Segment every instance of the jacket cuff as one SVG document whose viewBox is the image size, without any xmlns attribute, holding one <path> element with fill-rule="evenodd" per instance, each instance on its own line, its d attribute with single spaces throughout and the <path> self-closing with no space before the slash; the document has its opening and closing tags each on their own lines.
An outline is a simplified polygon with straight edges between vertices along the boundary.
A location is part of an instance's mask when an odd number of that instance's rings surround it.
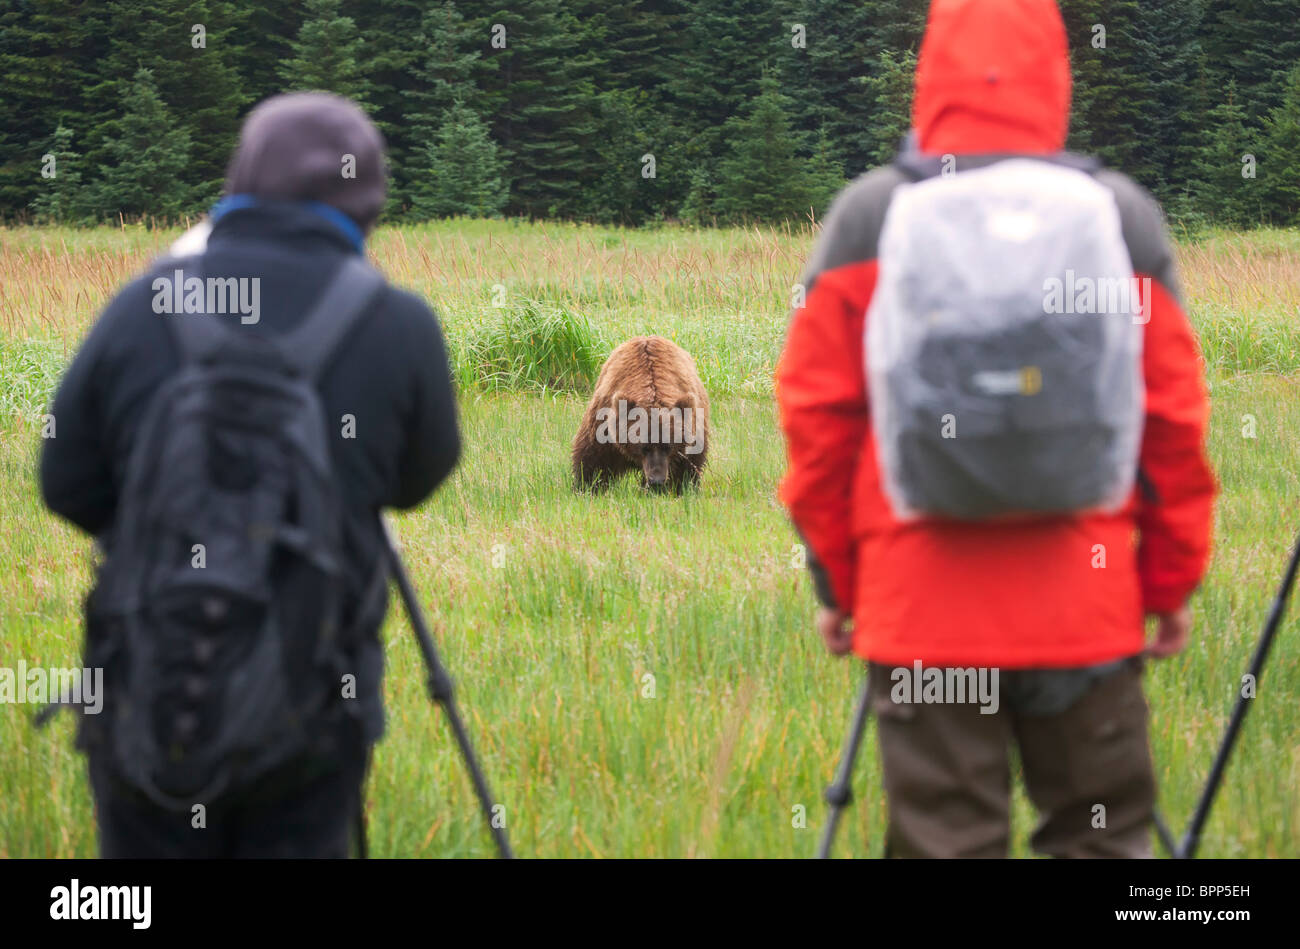
<svg viewBox="0 0 1300 949">
<path fill-rule="evenodd" d="M 824 608 L 833 609 L 838 608 L 832 587 L 829 575 L 823 564 L 809 551 L 807 558 L 807 565 L 811 576 L 818 601 Z"/>
</svg>

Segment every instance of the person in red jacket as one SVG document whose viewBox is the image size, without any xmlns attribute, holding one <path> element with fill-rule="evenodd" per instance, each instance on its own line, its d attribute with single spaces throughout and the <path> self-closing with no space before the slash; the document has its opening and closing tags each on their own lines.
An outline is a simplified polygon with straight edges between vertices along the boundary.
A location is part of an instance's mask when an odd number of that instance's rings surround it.
<svg viewBox="0 0 1300 949">
<path fill-rule="evenodd" d="M 819 599 L 818 629 L 832 653 L 868 659 L 889 809 L 887 854 L 894 856 L 1004 856 L 1009 846 L 1009 745 L 1018 744 L 1027 791 L 1041 818 L 1031 840 L 1036 851 L 1057 856 L 1147 856 L 1155 794 L 1140 669 L 1143 655 L 1172 656 L 1186 645 L 1190 622 L 1187 600 L 1207 569 L 1215 483 L 1205 452 L 1208 400 L 1196 341 L 1185 314 L 1161 213 L 1152 196 L 1117 171 L 1095 169 L 1092 177 L 1113 192 L 1134 274 L 1147 284 L 1142 369 L 1145 403 L 1136 488 L 1119 510 L 987 522 L 895 517 L 884 490 L 868 405 L 863 329 L 878 277 L 877 248 L 892 193 L 932 163 L 947 162 L 958 174 L 1016 156 L 1063 157 L 1072 88 L 1065 30 L 1054 0 L 933 0 L 916 71 L 911 142 L 895 163 L 860 176 L 836 197 L 805 272 L 805 304 L 794 312 L 776 374 L 776 388 L 789 463 L 779 494 L 806 546 Z M 897 701 L 897 671 L 923 667 L 998 669 L 1001 701 L 994 715 L 972 704 Z M 1145 642 L 1144 615 L 1157 617 L 1155 641 Z"/>
</svg>

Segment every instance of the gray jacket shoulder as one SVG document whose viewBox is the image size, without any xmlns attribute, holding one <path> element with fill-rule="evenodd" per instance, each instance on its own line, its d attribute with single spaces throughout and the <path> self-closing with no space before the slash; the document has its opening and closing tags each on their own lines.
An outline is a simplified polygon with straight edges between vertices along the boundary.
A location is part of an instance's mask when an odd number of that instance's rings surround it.
<svg viewBox="0 0 1300 949">
<path fill-rule="evenodd" d="M 825 271 L 856 262 L 874 259 L 877 255 L 880 234 L 893 191 L 900 184 L 907 180 L 905 175 L 892 165 L 884 165 L 862 174 L 844 188 L 832 203 L 805 270 L 804 285 L 809 292 L 818 275 Z"/>
<path fill-rule="evenodd" d="M 1096 180 L 1110 189 L 1115 197 L 1120 215 L 1122 231 L 1134 271 L 1149 276 L 1161 284 L 1181 305 L 1181 291 L 1163 214 L 1155 198 L 1143 187 L 1123 173 L 1110 169 L 1102 169 L 1095 174 Z"/>
<path fill-rule="evenodd" d="M 820 273 L 845 265 L 876 258 L 884 221 L 894 190 L 909 179 L 903 172 L 891 164 L 878 167 L 858 177 L 845 188 L 832 203 L 805 270 L 803 284 L 809 292 Z M 1113 192 L 1120 215 L 1122 232 L 1135 272 L 1147 275 L 1158 281 L 1181 305 L 1181 290 L 1162 212 L 1153 196 L 1129 177 L 1117 171 L 1103 168 L 1095 173 L 1095 179 Z"/>
</svg>

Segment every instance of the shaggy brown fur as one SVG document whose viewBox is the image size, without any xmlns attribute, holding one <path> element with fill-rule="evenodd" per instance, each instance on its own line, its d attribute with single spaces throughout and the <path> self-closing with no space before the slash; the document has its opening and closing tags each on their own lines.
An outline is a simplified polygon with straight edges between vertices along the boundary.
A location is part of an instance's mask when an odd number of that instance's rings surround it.
<svg viewBox="0 0 1300 949">
<path fill-rule="evenodd" d="M 593 395 L 572 445 L 572 467 L 576 486 L 603 488 L 619 475 L 640 468 L 644 484 L 652 488 L 670 488 L 679 491 L 687 484 L 697 484 L 706 461 L 709 436 L 709 403 L 691 355 L 663 336 L 633 338 L 617 347 L 602 366 Z M 620 424 L 620 402 L 624 402 L 624 423 Z M 658 425 L 648 423 L 650 415 L 658 418 Z M 638 415 L 648 420 L 638 425 Z"/>
</svg>

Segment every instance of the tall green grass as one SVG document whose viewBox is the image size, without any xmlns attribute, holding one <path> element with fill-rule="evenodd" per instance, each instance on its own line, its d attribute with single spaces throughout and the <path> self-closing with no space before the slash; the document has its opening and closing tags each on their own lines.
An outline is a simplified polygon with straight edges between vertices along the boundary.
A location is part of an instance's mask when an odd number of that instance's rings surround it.
<svg viewBox="0 0 1300 949">
<path fill-rule="evenodd" d="M 0 338 L 0 419 L 10 419 L 16 416 L 33 417 L 43 412 L 53 394 L 68 358 L 60 344 L 49 340 L 23 340 Z"/>
<path fill-rule="evenodd" d="M 522 391 L 581 390 L 591 386 L 607 351 L 587 317 L 567 307 L 529 299 L 497 309 L 481 321 L 461 324 L 462 332 L 455 336 L 450 352 L 454 376 L 462 388 L 478 387 L 493 391 Z"/>
</svg>

